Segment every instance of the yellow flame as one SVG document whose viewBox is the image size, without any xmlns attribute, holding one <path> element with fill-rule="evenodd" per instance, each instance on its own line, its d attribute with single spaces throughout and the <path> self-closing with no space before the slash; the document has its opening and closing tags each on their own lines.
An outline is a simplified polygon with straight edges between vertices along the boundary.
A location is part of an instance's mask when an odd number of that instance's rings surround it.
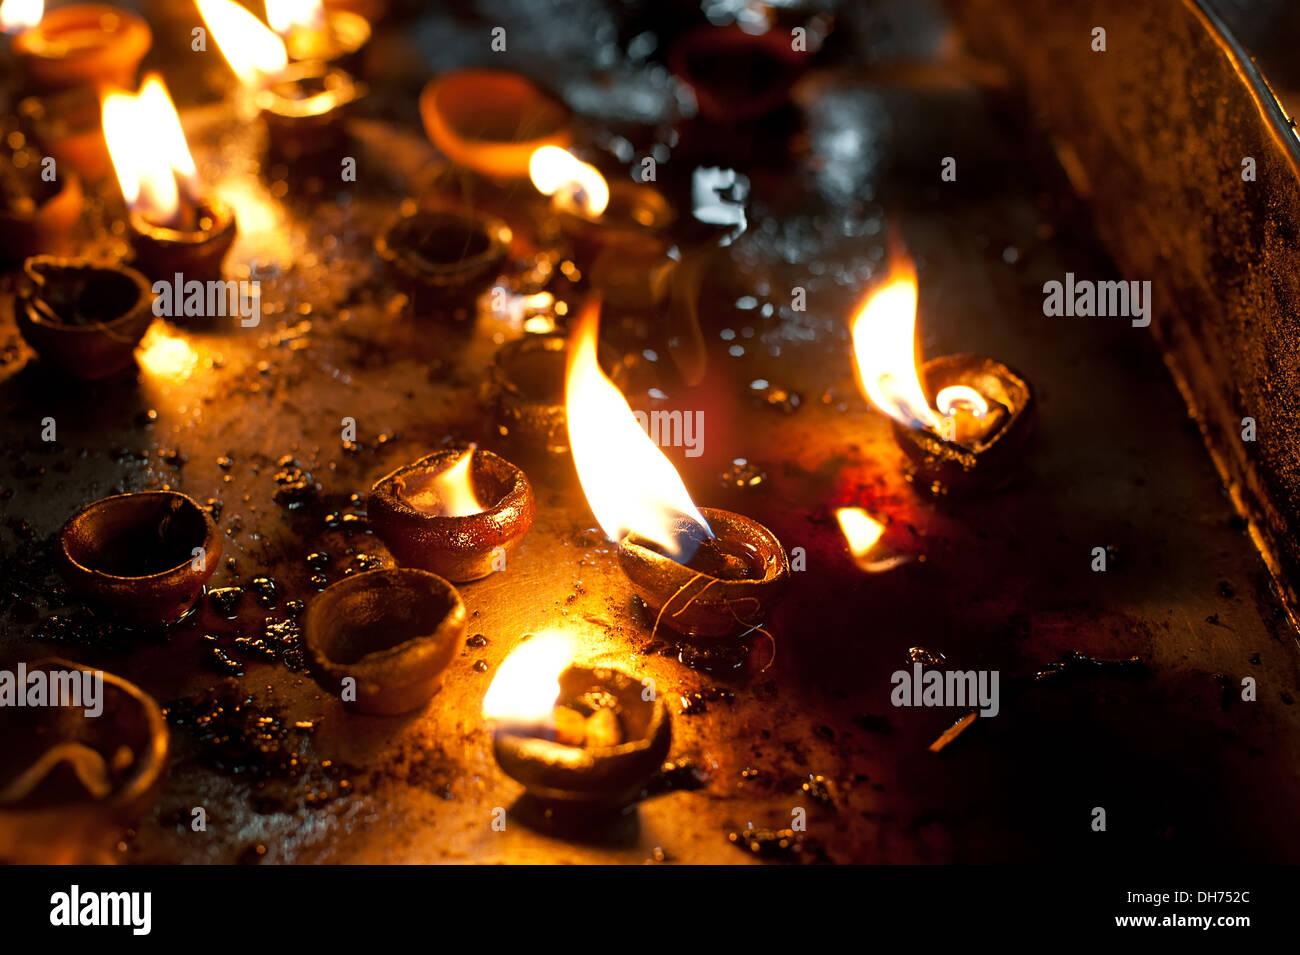
<svg viewBox="0 0 1300 955">
<path fill-rule="evenodd" d="M 545 726 L 553 722 L 553 711 L 560 694 L 560 677 L 573 661 L 575 641 L 572 635 L 561 631 L 548 631 L 534 635 L 519 645 L 500 666 L 484 698 L 482 710 L 484 718 L 501 723 L 525 726 Z"/>
<path fill-rule="evenodd" d="M 473 485 L 471 475 L 472 449 L 463 454 L 449 467 L 430 475 L 412 475 L 403 478 L 402 498 L 416 509 L 425 513 L 449 517 L 462 517 L 481 513 L 484 509 L 478 500 Z"/>
<path fill-rule="evenodd" d="M 936 394 L 936 406 L 939 412 L 946 417 L 950 417 L 955 414 L 959 407 L 966 407 L 975 418 L 982 418 L 988 411 L 988 402 L 979 392 L 969 386 L 961 385 L 947 386 Z"/>
<path fill-rule="evenodd" d="M 107 93 L 102 104 L 102 123 L 106 144 L 124 197 L 129 207 L 156 224 L 165 225 L 173 223 L 180 208 L 181 194 L 192 201 L 197 195 L 197 179 L 195 165 L 173 103 L 163 82 L 157 75 L 148 75 L 138 94 L 119 92 Z"/>
<path fill-rule="evenodd" d="M 198 363 L 198 354 L 186 339 L 170 335 L 154 324 L 139 347 L 137 354 L 139 364 L 150 376 L 174 382 L 180 382 L 190 377 Z"/>
<path fill-rule="evenodd" d="M 605 179 L 595 167 L 579 160 L 566 150 L 556 146 L 547 145 L 533 151 L 529 161 L 529 176 L 536 189 L 544 195 L 554 195 L 561 191 L 578 204 L 592 217 L 601 215 L 609 203 L 609 189 Z"/>
<path fill-rule="evenodd" d="M 884 525 L 870 517 L 864 509 L 853 507 L 837 508 L 836 517 L 854 560 L 860 560 L 866 556 L 880 539 L 884 530 Z"/>
<path fill-rule="evenodd" d="M 6 33 L 16 33 L 22 30 L 37 26 L 43 17 L 44 7 L 44 0 L 5 0 L 0 5 L 0 30 Z"/>
<path fill-rule="evenodd" d="M 910 261 L 894 262 L 886 282 L 870 294 L 851 325 L 859 381 L 868 399 L 882 411 L 901 423 L 914 428 L 936 428 L 940 421 L 926 398 L 918 377 L 915 337 L 917 298 L 917 284 L 915 271 Z"/>
<path fill-rule="evenodd" d="M 285 69 L 288 64 L 287 52 L 281 39 L 250 12 L 232 0 L 195 0 L 202 17 L 223 55 L 242 82 L 248 86 L 259 86 L 267 78 Z"/>
<path fill-rule="evenodd" d="M 314 31 L 323 31 L 326 26 L 325 10 L 321 0 L 265 0 L 266 19 L 272 30 L 283 36 L 297 28 Z"/>
<path fill-rule="evenodd" d="M 569 442 L 582 489 L 599 524 L 610 539 L 618 541 L 633 533 L 656 543 L 673 557 L 683 553 L 682 541 L 673 533 L 674 521 L 684 516 L 713 537 L 705 518 L 699 513 L 676 470 L 638 423 L 623 395 L 598 365 L 597 349 L 600 309 L 598 301 L 586 305 L 570 339 L 566 384 L 566 411 Z"/>
</svg>

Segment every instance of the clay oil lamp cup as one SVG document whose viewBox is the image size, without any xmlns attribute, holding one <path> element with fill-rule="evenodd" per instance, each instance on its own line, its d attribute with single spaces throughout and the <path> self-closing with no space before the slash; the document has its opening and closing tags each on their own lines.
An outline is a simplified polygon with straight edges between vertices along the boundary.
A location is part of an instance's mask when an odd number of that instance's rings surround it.
<svg viewBox="0 0 1300 955">
<path fill-rule="evenodd" d="M 36 685 L 46 687 L 46 704 L 52 699 L 48 690 L 56 681 L 70 692 L 55 705 L 0 706 L 0 791 L 0 862 L 23 864 L 110 864 L 123 831 L 137 823 L 150 806 L 160 786 L 169 751 L 169 733 L 161 709 L 147 693 L 121 677 L 54 657 L 15 667 L 20 686 L 30 695 Z M 102 692 L 94 708 L 85 705 L 85 681 L 102 677 Z"/>
<path fill-rule="evenodd" d="M 671 720 L 662 699 L 644 699 L 642 682 L 612 668 L 573 664 L 574 639 L 561 631 L 529 635 L 501 665 L 484 699 L 483 714 L 493 732 L 494 754 L 502 771 L 525 787 L 528 795 L 550 806 L 617 810 L 636 802 L 668 754 L 671 741 Z"/>
<path fill-rule="evenodd" d="M 467 319 L 473 315 L 472 307 L 479 296 L 495 283 L 509 254 L 512 232 L 505 222 L 493 216 L 469 210 L 419 209 L 412 205 L 401 211 L 395 220 L 375 241 L 375 250 L 393 283 L 407 297 L 409 313 L 417 317 L 434 317 L 444 319 Z"/>
<path fill-rule="evenodd" d="M 789 579 L 789 563 L 783 546 L 770 530 L 748 517 L 718 509 L 697 509 L 674 467 L 640 426 L 618 388 L 602 372 L 596 359 L 599 307 L 587 305 L 573 334 L 566 389 L 569 441 L 580 482 L 597 521 L 610 539 L 619 542 L 618 563 L 634 590 L 656 615 L 655 627 L 664 626 L 688 636 L 717 637 L 742 634 L 761 625 Z"/>
<path fill-rule="evenodd" d="M 568 453 L 568 431 L 565 401 L 565 380 L 568 357 L 568 336 L 562 333 L 528 335 L 505 343 L 496 351 L 490 371 L 490 396 L 499 431 L 530 449 L 557 455 Z M 622 384 L 623 366 L 612 351 L 602 349 L 600 353 L 602 367 L 618 387 Z"/>
<path fill-rule="evenodd" d="M 83 193 L 80 177 L 68 169 L 49 182 L 43 175 L 43 156 L 17 131 L 13 129 L 5 139 L 22 144 L 0 159 L 0 261 L 19 261 L 29 256 L 44 253 L 67 253 L 71 242 L 70 233 L 82 213 Z"/>
<path fill-rule="evenodd" d="M 367 19 L 357 11 L 328 6 L 319 0 L 266 0 L 265 7 L 267 21 L 273 31 L 281 37 L 291 60 L 324 63 L 354 63 L 371 36 L 371 26 Z"/>
<path fill-rule="evenodd" d="M 210 516 L 190 498 L 175 491 L 144 491 L 106 497 L 84 506 L 71 516 L 58 534 L 64 576 L 73 590 L 130 626 L 158 626 L 176 622 L 190 610 L 215 570 L 222 551 L 220 535 Z"/>
<path fill-rule="evenodd" d="M 575 260 L 581 268 L 589 271 L 602 255 L 630 262 L 647 274 L 663 261 L 670 245 L 666 232 L 675 219 L 675 211 L 662 193 L 652 185 L 621 178 L 608 180 L 593 166 L 580 160 L 567 150 L 546 145 L 532 154 L 529 166 L 530 179 L 538 191 L 551 197 L 551 212 L 557 219 L 562 233 L 572 245 Z"/>
<path fill-rule="evenodd" d="M 686 33 L 672 46 L 668 61 L 670 70 L 693 91 L 702 116 L 711 122 L 731 125 L 759 118 L 788 102 L 792 86 L 808 65 L 809 53 L 793 49 L 790 31 L 777 29 L 751 33 L 737 25 L 702 26 Z"/>
<path fill-rule="evenodd" d="M 852 331 L 858 379 L 868 399 L 891 418 L 893 435 L 908 460 L 908 479 L 935 495 L 962 494 L 995 489 L 1009 482 L 1024 452 L 1034 419 L 1034 394 L 1024 377 L 999 361 L 974 355 L 958 354 L 936 358 L 917 367 L 915 341 L 917 280 L 910 262 L 896 260 L 882 285 L 869 295 L 853 321 Z"/>
<path fill-rule="evenodd" d="M 186 280 L 208 281 L 220 278 L 222 264 L 237 234 L 233 211 L 219 200 L 201 195 L 195 165 L 174 106 L 160 77 L 148 76 L 137 94 L 117 92 L 106 95 L 102 106 L 104 135 L 121 190 L 129 210 L 128 231 L 137 266 L 151 279 L 173 281 L 178 273 Z"/>
<path fill-rule="evenodd" d="M 462 645 L 467 622 L 466 608 L 458 592 L 446 579 L 421 569 L 401 568 L 370 571 L 350 576 L 328 587 L 309 604 L 304 619 L 304 638 L 312 671 L 324 688 L 339 693 L 345 707 L 370 715 L 400 715 L 422 707 L 442 685 L 443 672 Z"/>
<path fill-rule="evenodd" d="M 82 86 L 95 88 L 132 85 L 141 61 L 151 46 L 151 32 L 146 22 L 134 14 L 120 8 L 103 4 L 76 4 L 60 7 L 45 14 L 43 0 L 6 0 L 0 8 L 0 29 L 12 36 L 11 51 L 27 89 L 43 92 Z"/>
<path fill-rule="evenodd" d="M 30 132 L 29 139 L 34 147 L 55 160 L 60 181 L 75 172 L 86 182 L 113 177 L 112 167 L 102 131 L 101 95 L 89 87 L 75 87 L 46 95 L 25 97 L 16 104 L 15 112 L 22 129 Z"/>
<path fill-rule="evenodd" d="M 493 180 L 518 180 L 528 177 L 532 153 L 546 145 L 563 148 L 572 144 L 571 113 L 560 101 L 520 74 L 502 70 L 474 68 L 447 73 L 432 79 L 421 93 L 419 106 L 426 133 L 434 145 L 456 165 Z"/>
<path fill-rule="evenodd" d="M 318 159 L 335 153 L 347 142 L 346 123 L 354 104 L 366 94 L 367 88 L 342 68 L 320 60 L 292 60 L 284 41 L 246 9 L 231 0 L 196 0 L 199 11 L 221 52 L 237 76 L 246 95 L 259 113 L 267 129 L 269 152 L 290 162 L 306 158 Z"/>
<path fill-rule="evenodd" d="M 104 378 L 132 364 L 134 350 L 153 320 L 153 294 L 146 278 L 133 269 L 80 259 L 65 259 L 44 255 L 26 259 L 14 299 L 15 318 L 20 334 L 38 355 L 42 363 L 67 376 L 90 380 Z"/>
<path fill-rule="evenodd" d="M 431 571 L 457 583 L 477 580 L 505 567 L 507 559 L 517 549 L 532 524 L 536 508 L 532 487 L 523 471 L 491 451 L 450 449 L 432 453 L 381 478 L 370 490 L 367 507 L 369 523 L 401 565 Z"/>
</svg>

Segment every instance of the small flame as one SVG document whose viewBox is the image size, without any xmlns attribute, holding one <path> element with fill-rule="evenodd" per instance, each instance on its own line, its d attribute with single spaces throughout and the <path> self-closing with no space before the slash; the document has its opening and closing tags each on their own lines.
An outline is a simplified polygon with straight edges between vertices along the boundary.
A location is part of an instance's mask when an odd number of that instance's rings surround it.
<svg viewBox="0 0 1300 955">
<path fill-rule="evenodd" d="M 867 556 L 883 534 L 884 525 L 868 515 L 865 510 L 855 507 L 847 507 L 836 510 L 836 517 L 854 560 L 861 560 Z"/>
<path fill-rule="evenodd" d="M 539 727 L 552 724 L 553 711 L 560 694 L 559 678 L 574 660 L 575 640 L 570 634 L 560 631 L 548 631 L 536 634 L 519 645 L 500 666 L 484 698 L 482 710 L 484 718 L 504 724 Z"/>
<path fill-rule="evenodd" d="M 203 19 L 222 53 L 243 84 L 247 86 L 261 86 L 268 77 L 284 70 L 288 64 L 288 56 L 283 41 L 249 11 L 232 0 L 195 0 Z"/>
<path fill-rule="evenodd" d="M 837 508 L 836 517 L 855 564 L 866 573 L 875 574 L 891 571 L 909 562 L 912 558 L 904 554 L 891 553 L 888 548 L 880 548 L 884 553 L 877 552 L 875 558 L 871 559 L 883 535 L 885 525 L 871 517 L 864 509 L 856 507 Z"/>
<path fill-rule="evenodd" d="M 566 408 L 569 442 L 583 491 L 597 520 L 609 539 L 619 541 L 633 533 L 657 544 L 676 559 L 689 560 L 681 538 L 673 530 L 675 522 L 686 516 L 711 538 L 713 533 L 693 502 L 674 467 L 638 423 L 623 395 L 601 369 L 596 355 L 600 313 L 598 301 L 585 306 L 570 340 L 566 384 Z"/>
<path fill-rule="evenodd" d="M 897 421 L 912 428 L 936 428 L 940 423 L 938 417 L 928 403 L 918 377 L 915 338 L 917 298 L 917 283 L 915 271 L 910 261 L 902 260 L 894 263 L 886 282 L 869 296 L 853 321 L 852 332 L 858 376 L 866 396 L 878 408 Z"/>
<path fill-rule="evenodd" d="M 150 329 L 139 347 L 137 354 L 140 365 L 150 376 L 172 382 L 179 382 L 188 379 L 196 368 L 199 358 L 198 354 L 186 339 L 170 335 L 155 324 Z"/>
<path fill-rule="evenodd" d="M 562 191 L 580 205 L 588 215 L 595 217 L 604 213 L 609 201 L 609 189 L 606 180 L 594 166 L 583 162 L 563 148 L 547 145 L 534 150 L 529 162 L 529 175 L 536 189 L 544 195 L 553 195 Z"/>
<path fill-rule="evenodd" d="M 102 124 L 106 143 L 125 200 L 130 208 L 155 224 L 174 224 L 180 210 L 182 193 L 189 202 L 196 198 L 198 190 L 195 165 L 176 111 L 165 85 L 157 75 L 148 75 L 138 94 L 123 92 L 107 93 L 102 104 Z"/>
<path fill-rule="evenodd" d="M 451 466 L 431 475 L 413 475 L 403 479 L 402 497 L 411 506 L 425 513 L 448 517 L 462 517 L 481 513 L 484 509 L 477 498 L 471 478 L 472 448 L 460 456 Z"/>
<path fill-rule="evenodd" d="M 0 30 L 6 33 L 13 34 L 37 26 L 43 17 L 44 7 L 44 0 L 5 0 L 0 5 Z"/>
<path fill-rule="evenodd" d="M 284 37 L 296 28 L 318 32 L 326 29 L 326 21 L 323 3 L 319 0 L 265 0 L 266 19 L 272 30 Z"/>
<path fill-rule="evenodd" d="M 989 407 L 987 400 L 977 391 L 969 386 L 961 385 L 947 386 L 936 395 L 936 407 L 943 416 L 952 417 L 960 407 L 966 408 L 976 418 L 983 418 L 988 411 Z"/>
</svg>

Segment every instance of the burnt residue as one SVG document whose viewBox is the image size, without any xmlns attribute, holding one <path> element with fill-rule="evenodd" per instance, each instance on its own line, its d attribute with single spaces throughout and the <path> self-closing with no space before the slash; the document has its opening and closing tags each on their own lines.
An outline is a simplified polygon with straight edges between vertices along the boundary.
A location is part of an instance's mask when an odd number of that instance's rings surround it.
<svg viewBox="0 0 1300 955">
<path fill-rule="evenodd" d="M 1044 681 L 1054 678 L 1083 676 L 1095 674 L 1109 674 L 1127 676 L 1143 676 L 1149 673 L 1148 665 L 1138 656 L 1115 659 L 1101 659 L 1090 656 L 1076 650 L 1068 653 L 1059 660 L 1046 665 L 1033 676 L 1035 681 Z"/>
</svg>

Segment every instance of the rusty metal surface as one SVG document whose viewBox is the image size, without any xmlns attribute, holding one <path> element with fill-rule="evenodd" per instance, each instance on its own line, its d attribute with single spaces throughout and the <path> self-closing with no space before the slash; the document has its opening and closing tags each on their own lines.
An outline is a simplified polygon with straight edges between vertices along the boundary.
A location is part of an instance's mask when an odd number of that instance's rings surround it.
<svg viewBox="0 0 1300 955">
<path fill-rule="evenodd" d="M 358 183 L 282 190 L 255 168 L 260 133 L 217 107 L 187 116 L 202 171 L 237 208 L 241 227 L 234 263 L 257 262 L 265 313 L 259 329 L 167 330 L 194 348 L 194 367 L 76 388 L 44 375 L 19 345 L 6 308 L 0 513 L 4 580 L 0 662 L 58 653 L 126 675 L 163 702 L 192 697 L 228 683 L 278 723 L 300 771 L 236 772 L 267 764 L 262 754 L 177 724 L 164 792 L 114 857 L 123 862 L 644 862 L 752 862 L 726 839 L 729 830 L 789 825 L 794 806 L 809 812 L 801 859 L 841 862 L 1300 859 L 1300 833 L 1286 823 L 1300 794 L 1295 639 L 1152 342 L 1124 322 L 1044 319 L 1040 287 L 1067 272 L 1113 276 L 1071 197 L 1033 161 L 1031 143 L 992 122 L 979 91 L 958 71 L 934 61 L 886 81 L 851 66 L 815 72 L 798 90 L 806 150 L 771 142 L 744 167 L 754 183 L 749 232 L 715 261 L 698 303 L 709 360 L 702 385 L 687 389 L 671 369 L 663 315 L 609 311 L 605 339 L 639 360 L 634 405 L 655 385 L 672 407 L 705 412 L 703 455 L 666 449 L 698 503 L 751 515 L 807 557 L 767 627 L 739 670 L 707 673 L 652 636 L 566 462 L 548 463 L 503 439 L 482 406 L 482 387 L 496 344 L 522 334 L 516 323 L 483 313 L 465 330 L 400 315 L 369 248 L 400 197 L 420 192 L 437 158 L 414 126 L 357 123 Z M 329 552 L 331 581 L 367 554 L 390 560 L 362 522 L 328 518 L 362 511 L 372 481 L 450 440 L 475 440 L 526 468 L 538 498 L 535 524 L 506 571 L 460 588 L 481 646 L 465 646 L 427 709 L 396 719 L 349 714 L 303 672 L 249 657 L 242 677 L 225 680 L 205 663 L 204 633 L 224 646 L 286 618 L 285 601 L 313 599 L 308 553 Z M 632 814 L 560 831 L 516 804 L 521 788 L 498 771 L 478 709 L 492 674 L 523 633 L 554 626 L 581 632 L 584 660 L 653 678 L 671 703 L 674 757 L 692 760 Z M 867 409 L 852 379 L 846 319 L 882 263 L 890 220 L 918 259 L 924 355 L 966 351 L 995 356 L 1022 371 L 1038 390 L 1038 434 L 1015 481 L 992 497 L 940 506 L 907 486 L 886 419 Z M 212 610 L 164 634 L 111 634 L 112 645 L 89 644 L 48 621 L 59 609 L 41 549 L 78 504 L 117 490 L 169 486 L 218 503 L 227 556 L 212 588 L 273 576 L 280 600 L 265 610 L 247 593 L 233 627 Z M 1002 714 L 978 723 L 938 757 L 926 751 L 955 713 L 890 706 L 890 673 L 909 667 L 911 647 L 944 654 L 950 666 L 1001 670 Z M 849 559 L 832 514 L 850 503 L 888 521 L 885 544 L 915 559 L 886 574 L 864 575 Z M 1034 674 L 1073 651 L 1105 658 L 1143 657 L 1143 674 L 1078 668 L 1035 684 Z M 962 156 L 959 185 L 937 183 L 938 156 Z M 1094 546 L 1112 548 L 1108 572 L 1089 570 Z M 1243 676 L 1259 680 L 1259 702 L 1239 701 Z M 357 419 L 357 449 L 343 447 L 342 418 Z M 45 416 L 58 420 L 57 446 L 38 440 Z M 1094 806 L 1107 808 L 1109 832 L 1090 831 Z M 808 289 L 808 311 L 789 309 L 794 285 Z M 194 806 L 207 810 L 206 832 L 189 827 Z M 496 808 L 511 809 L 504 832 L 492 828 Z"/>
</svg>

